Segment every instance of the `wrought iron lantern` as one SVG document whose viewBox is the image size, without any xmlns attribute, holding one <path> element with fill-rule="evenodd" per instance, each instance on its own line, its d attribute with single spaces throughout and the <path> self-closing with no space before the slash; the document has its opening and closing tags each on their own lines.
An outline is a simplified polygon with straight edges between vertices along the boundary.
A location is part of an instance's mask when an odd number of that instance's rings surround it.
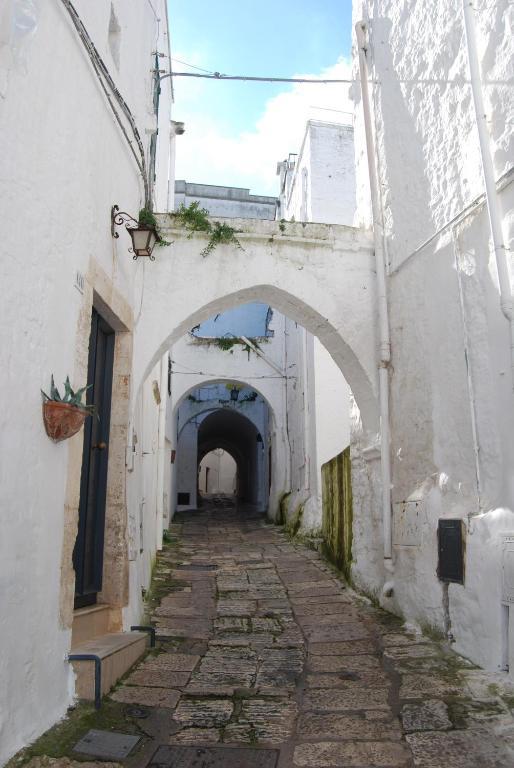
<svg viewBox="0 0 514 768">
<path fill-rule="evenodd" d="M 159 237 L 154 227 L 145 224 L 141 224 L 126 212 L 120 211 L 118 205 L 113 205 L 111 211 L 111 234 L 114 239 L 119 238 L 119 233 L 115 231 L 115 227 L 125 224 L 125 227 L 131 238 L 133 247 L 128 250 L 133 254 L 133 259 L 136 260 L 140 257 L 147 257 L 152 261 L 156 260 L 152 252 L 159 239 Z"/>
<path fill-rule="evenodd" d="M 239 388 L 235 387 L 233 387 L 230 391 L 230 398 L 232 402 L 238 401 L 239 395 Z"/>
</svg>

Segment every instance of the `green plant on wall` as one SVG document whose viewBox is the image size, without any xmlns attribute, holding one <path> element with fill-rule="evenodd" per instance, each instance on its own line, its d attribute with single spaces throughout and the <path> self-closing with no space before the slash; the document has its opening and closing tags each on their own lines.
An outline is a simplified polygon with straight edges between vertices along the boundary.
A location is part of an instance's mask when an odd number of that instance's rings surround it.
<svg viewBox="0 0 514 768">
<path fill-rule="evenodd" d="M 205 257 L 212 253 L 216 246 L 220 244 L 235 245 L 240 251 L 244 250 L 241 245 L 235 234 L 235 230 L 225 223 L 215 222 L 212 227 L 208 244 L 201 252 L 202 256 Z"/>
<path fill-rule="evenodd" d="M 241 343 L 240 339 L 233 337 L 220 337 L 215 340 L 215 345 L 219 348 L 224 351 L 230 351 L 236 344 Z"/>
<path fill-rule="evenodd" d="M 82 401 L 84 393 L 93 385 L 88 385 L 74 391 L 71 386 L 69 376 L 67 376 L 64 386 L 64 395 L 61 396 L 58 389 L 55 385 L 53 373 L 51 379 L 50 396 L 41 389 L 41 393 L 45 401 L 58 402 L 72 406 L 88 412 L 90 414 L 94 412 L 95 406 L 91 404 L 87 404 Z"/>
<path fill-rule="evenodd" d="M 232 351 L 234 346 L 238 344 L 242 346 L 243 350 L 248 353 L 255 351 L 243 339 L 233 336 L 224 336 L 214 339 L 214 344 L 224 351 Z M 253 339 L 249 339 L 254 347 L 260 350 L 260 345 L 254 337 Z"/>
<path fill-rule="evenodd" d="M 182 203 L 177 211 L 170 214 L 175 223 L 185 228 L 188 232 L 188 238 L 192 237 L 194 233 L 203 233 L 209 235 L 209 240 L 206 246 L 201 251 L 201 256 L 206 257 L 212 253 L 217 246 L 221 244 L 234 245 L 240 250 L 244 250 L 236 236 L 236 231 L 226 223 L 222 223 L 218 221 L 211 223 L 208 217 L 208 213 L 207 209 L 200 207 L 199 201 L 193 201 L 188 207 Z"/>
<path fill-rule="evenodd" d="M 171 243 L 162 238 L 159 232 L 157 221 L 151 209 L 144 207 L 139 211 L 138 220 L 139 225 L 143 227 L 147 227 L 153 229 L 157 236 L 157 244 L 162 247 L 170 245 Z"/>
</svg>

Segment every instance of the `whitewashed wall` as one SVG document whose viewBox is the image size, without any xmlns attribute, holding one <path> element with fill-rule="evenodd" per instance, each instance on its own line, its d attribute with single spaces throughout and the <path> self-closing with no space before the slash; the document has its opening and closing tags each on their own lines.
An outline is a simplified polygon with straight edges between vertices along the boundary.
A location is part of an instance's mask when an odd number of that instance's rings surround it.
<svg viewBox="0 0 514 768">
<path fill-rule="evenodd" d="M 62 2 L 35 2 L 36 25 L 19 46 L 11 31 L 12 16 L 20 4 L 7 0 L 0 11 L 0 132 L 2 147 L 0 194 L 4 219 L 13 224 L 6 229 L 3 244 L 2 342 L 0 346 L 0 388 L 11 404 L 0 415 L 2 509 L 10 511 L 3 517 L 0 541 L 0 587 L 2 651 L 0 658 L 0 764 L 62 716 L 74 698 L 74 678 L 65 656 L 69 648 L 73 584 L 63 585 L 62 574 L 69 572 L 76 520 L 82 434 L 56 446 L 47 438 L 42 425 L 40 387 L 47 390 L 52 372 L 59 385 L 69 373 L 74 385 L 84 384 L 92 300 L 102 299 L 107 305 L 125 308 L 118 313 L 119 327 L 131 332 L 134 287 L 138 298 L 144 264 L 132 262 L 124 235 L 116 246 L 110 234 L 110 209 L 114 202 L 136 215 L 143 201 L 143 188 L 136 166 Z M 156 127 L 151 108 L 151 52 L 155 49 L 157 28 L 153 12 L 147 2 L 113 3 L 121 28 L 119 63 L 115 62 L 107 40 L 112 2 L 76 0 L 75 6 L 135 116 L 147 150 L 148 130 Z M 155 4 L 162 19 L 159 46 L 167 51 L 165 2 Z M 163 86 L 163 115 L 170 110 L 170 89 Z M 84 294 L 75 287 L 76 271 L 85 276 Z"/>
<path fill-rule="evenodd" d="M 141 391 L 132 428 L 134 440 L 134 448 L 128 468 L 129 487 L 133 490 L 129 497 L 128 516 L 129 579 L 131 586 L 128 606 L 123 610 L 124 627 L 129 627 L 140 620 L 144 609 L 142 589 L 149 589 L 156 553 L 162 546 L 162 532 L 167 525 L 169 514 L 170 459 L 171 445 L 166 436 L 166 413 L 170 400 L 167 389 L 168 356 L 166 355 L 154 368 L 145 382 Z"/>
<path fill-rule="evenodd" d="M 381 82 L 375 89 L 374 102 L 380 180 L 391 272 L 388 283 L 392 342 L 391 407 L 393 478 L 394 595 L 384 603 L 409 619 L 435 626 L 453 636 L 456 649 L 491 670 L 501 667 L 510 651 L 502 641 L 504 610 L 502 603 L 502 533 L 514 533 L 514 412 L 508 324 L 500 311 L 496 265 L 490 244 L 487 213 L 484 206 L 478 140 L 468 75 L 462 8 L 438 1 L 427 6 L 411 1 L 383 0 L 354 4 L 354 21 L 369 17 L 372 75 Z M 512 160 L 514 156 L 513 93 L 506 81 L 512 77 L 512 30 L 514 8 L 505 3 L 483 4 L 474 11 L 493 160 L 498 181 L 507 172 L 499 186 L 506 245 L 512 248 L 513 222 Z M 462 518 L 466 531 L 465 583 L 445 586 L 436 578 L 438 518 Z M 363 524 L 355 524 L 355 579 L 378 594 L 386 575 L 379 566 L 380 546 Z M 355 91 L 358 221 L 369 221 L 368 187 L 358 87 Z M 511 670 L 514 662 L 514 623 L 511 616 L 510 648 Z M 353 448 L 358 466 L 363 467 L 357 442 Z"/>
</svg>

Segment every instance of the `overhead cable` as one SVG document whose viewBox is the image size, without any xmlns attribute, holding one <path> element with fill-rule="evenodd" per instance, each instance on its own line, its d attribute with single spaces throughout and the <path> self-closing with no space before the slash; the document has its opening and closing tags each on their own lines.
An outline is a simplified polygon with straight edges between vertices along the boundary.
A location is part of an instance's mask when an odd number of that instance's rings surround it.
<svg viewBox="0 0 514 768">
<path fill-rule="evenodd" d="M 149 204 L 149 188 L 144 147 L 133 115 L 128 105 L 118 89 L 105 63 L 101 57 L 72 3 L 68 0 L 61 0 L 67 10 L 90 59 L 103 91 L 134 157 L 143 180 L 145 195 L 145 203 Z M 129 136 L 122 122 L 119 114 L 113 102 L 112 95 L 121 109 L 130 126 L 138 151 L 134 147 L 134 143 Z"/>
</svg>

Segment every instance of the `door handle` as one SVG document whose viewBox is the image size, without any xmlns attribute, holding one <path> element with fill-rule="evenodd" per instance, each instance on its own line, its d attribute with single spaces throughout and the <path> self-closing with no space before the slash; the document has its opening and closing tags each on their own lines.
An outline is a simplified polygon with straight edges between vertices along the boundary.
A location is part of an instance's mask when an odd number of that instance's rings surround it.
<svg viewBox="0 0 514 768">
<path fill-rule="evenodd" d="M 102 441 L 103 442 L 100 442 L 91 446 L 92 449 L 105 450 L 106 446 L 107 448 L 107 443 Z"/>
</svg>

